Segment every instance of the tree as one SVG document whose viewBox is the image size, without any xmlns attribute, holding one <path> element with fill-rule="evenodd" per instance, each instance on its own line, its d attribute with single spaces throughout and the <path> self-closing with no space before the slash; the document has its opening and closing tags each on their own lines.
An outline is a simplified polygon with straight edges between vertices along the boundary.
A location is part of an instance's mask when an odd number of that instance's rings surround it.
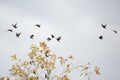
<svg viewBox="0 0 120 80">
<path fill-rule="evenodd" d="M 9 69 L 11 76 L 12 74 L 11 80 L 70 80 L 69 76 L 67 75 L 71 73 L 71 71 L 75 70 L 75 69 L 80 71 L 80 77 L 82 76 L 86 76 L 88 80 L 90 80 L 90 76 L 92 73 L 90 71 L 91 65 L 89 62 L 87 65 L 83 65 L 77 64 L 78 65 L 73 65 L 73 63 L 71 63 L 71 60 L 74 59 L 73 55 L 70 55 L 66 58 L 65 58 L 61 56 L 57 56 L 56 54 L 52 54 L 51 51 L 45 42 L 40 42 L 39 46 L 32 45 L 30 48 L 31 50 L 29 54 L 28 53 L 29 60 L 22 60 L 18 58 L 17 58 L 16 54 L 15 54 L 11 56 L 12 60 L 15 60 L 19 62 L 14 64 L 13 64 L 10 70 Z M 95 66 L 93 70 L 96 74 L 97 75 L 101 74 L 100 73 L 100 68 L 96 66 Z M 55 73 L 54 70 L 58 69 L 58 66 L 55 66 L 59 64 L 62 68 L 63 66 L 62 70 L 63 68 L 62 72 L 58 73 Z M 7 77 L 7 78 L 2 77 L 0 80 L 9 80 L 11 79 Z"/>
</svg>

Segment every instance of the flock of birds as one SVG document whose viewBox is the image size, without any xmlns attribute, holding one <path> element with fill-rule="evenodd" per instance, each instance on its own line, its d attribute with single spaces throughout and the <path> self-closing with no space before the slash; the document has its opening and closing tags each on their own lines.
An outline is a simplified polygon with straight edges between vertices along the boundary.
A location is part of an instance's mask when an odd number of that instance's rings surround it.
<svg viewBox="0 0 120 80">
<path fill-rule="evenodd" d="M 105 29 L 107 29 L 106 26 L 108 25 L 104 24 L 106 25 L 102 24 L 101 23 L 101 27 Z M 98 38 L 102 40 L 104 37 L 102 35 L 98 37 Z M 110 30 L 113 31 L 116 35 L 117 33 L 117 31 L 115 30 Z"/>
<path fill-rule="evenodd" d="M 61 36 L 57 37 L 53 36 L 55 35 L 49 35 L 51 36 L 47 38 L 47 41 L 52 41 L 50 40 L 55 39 L 56 39 L 59 43 L 62 38 Z"/>
<path fill-rule="evenodd" d="M 51 36 L 50 34 L 49 38 L 48 36 L 46 40 L 48 41 L 52 41 L 50 40 L 55 39 L 59 42 L 61 41 L 62 37 L 63 36 L 56 37 L 56 36 L 52 34 Z M 18 28 L 17 25 L 17 23 L 13 24 L 12 25 L 14 29 Z M 106 23 L 105 25 L 103 24 L 101 24 L 101 27 L 105 29 L 107 29 L 106 25 L 107 27 Z M 34 39 L 34 34 L 32 34 L 28 37 L 31 39 Z M 16 36 L 17 37 L 19 38 L 21 34 L 21 32 L 18 33 L 17 31 Z M 100 35 L 98 38 L 101 40 L 104 38 L 103 35 Z M 39 28 L 41 27 L 41 24 L 35 24 L 37 25 L 33 25 Z M 13 32 L 13 29 L 9 29 L 5 31 Z M 115 30 L 110 30 L 113 31 L 116 35 L 117 33 L 117 31 Z"/>
<path fill-rule="evenodd" d="M 61 41 L 62 37 L 63 36 L 55 37 L 55 35 L 51 34 L 53 35 L 49 35 L 51 36 L 46 38 L 48 39 L 45 40 L 50 41 L 53 39 L 56 39 L 59 43 Z M 19 28 L 18 27 L 16 22 L 15 24 L 12 24 L 12 27 L 15 29 Z M 16 32 L 16 37 L 20 38 L 21 32 Z M 34 39 L 34 34 L 32 34 L 28 37 L 31 39 Z M 35 24 L 37 25 L 33 25 L 39 28 L 41 27 L 41 24 Z M 13 29 L 8 29 L 5 31 L 13 32 Z"/>
</svg>

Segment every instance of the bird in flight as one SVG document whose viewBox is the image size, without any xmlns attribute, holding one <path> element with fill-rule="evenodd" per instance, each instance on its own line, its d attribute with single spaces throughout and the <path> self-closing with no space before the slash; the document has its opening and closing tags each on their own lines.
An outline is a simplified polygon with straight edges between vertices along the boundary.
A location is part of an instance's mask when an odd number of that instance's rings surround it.
<svg viewBox="0 0 120 80">
<path fill-rule="evenodd" d="M 11 25 L 15 28 L 17 28 L 17 23 Z"/>
<path fill-rule="evenodd" d="M 101 25 L 105 30 L 106 28 L 107 25 L 105 24 L 106 25 L 101 24 Z"/>
<path fill-rule="evenodd" d="M 53 38 L 56 36 L 52 35 L 50 36 Z"/>
<path fill-rule="evenodd" d="M 30 38 L 33 39 L 34 37 L 33 33 L 31 36 L 30 34 Z"/>
<path fill-rule="evenodd" d="M 52 39 L 49 37 L 48 36 L 47 41 L 50 41 Z"/>
<path fill-rule="evenodd" d="M 13 30 L 11 29 L 9 29 L 5 31 L 13 32 Z"/>
<path fill-rule="evenodd" d="M 16 37 L 17 35 L 18 39 L 21 34 L 21 31 L 20 33 L 16 33 Z"/>
<path fill-rule="evenodd" d="M 113 32 L 117 34 L 117 31 L 116 30 L 112 30 Z"/>
<path fill-rule="evenodd" d="M 60 35 L 59 37 L 55 39 L 59 42 L 60 42 L 61 38 L 61 36 Z"/>
<path fill-rule="evenodd" d="M 103 36 L 99 36 L 98 38 L 102 40 L 103 38 Z"/>
<path fill-rule="evenodd" d="M 36 27 L 40 28 L 41 24 L 37 24 L 34 26 L 38 26 Z"/>
</svg>

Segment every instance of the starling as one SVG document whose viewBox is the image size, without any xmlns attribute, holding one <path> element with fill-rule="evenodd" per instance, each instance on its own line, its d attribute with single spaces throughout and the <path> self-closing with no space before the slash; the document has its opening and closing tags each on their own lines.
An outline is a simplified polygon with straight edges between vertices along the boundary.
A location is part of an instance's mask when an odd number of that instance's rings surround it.
<svg viewBox="0 0 120 80">
<path fill-rule="evenodd" d="M 9 29 L 6 31 L 13 32 L 13 30 L 11 29 Z"/>
<path fill-rule="evenodd" d="M 53 38 L 56 36 L 52 35 L 50 36 Z"/>
<path fill-rule="evenodd" d="M 59 37 L 55 39 L 59 42 L 60 42 L 61 38 L 61 36 L 60 35 Z"/>
<path fill-rule="evenodd" d="M 103 37 L 104 36 L 99 36 L 99 40 L 100 38 L 102 41 Z"/>
<path fill-rule="evenodd" d="M 112 30 L 113 32 L 117 34 L 117 31 L 116 30 Z"/>
<path fill-rule="evenodd" d="M 16 35 L 19 39 L 19 36 L 22 34 L 20 33 L 16 33 Z"/>
<path fill-rule="evenodd" d="M 101 25 L 105 30 L 107 25 L 105 25 L 101 24 Z"/>
<path fill-rule="evenodd" d="M 41 25 L 39 24 L 34 25 L 37 26 L 39 29 Z"/>
<path fill-rule="evenodd" d="M 50 41 L 52 39 L 49 37 L 48 36 L 47 41 Z"/>
<path fill-rule="evenodd" d="M 34 34 L 30 35 L 30 38 L 33 39 L 34 35 L 32 35 Z"/>
<path fill-rule="evenodd" d="M 16 24 L 12 24 L 13 27 L 16 28 L 17 28 L 17 22 Z"/>
</svg>

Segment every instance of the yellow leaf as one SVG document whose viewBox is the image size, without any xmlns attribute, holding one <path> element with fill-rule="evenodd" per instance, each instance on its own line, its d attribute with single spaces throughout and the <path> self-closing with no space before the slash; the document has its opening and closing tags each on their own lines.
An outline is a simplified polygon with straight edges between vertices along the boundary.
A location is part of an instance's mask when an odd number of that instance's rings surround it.
<svg viewBox="0 0 120 80">
<path fill-rule="evenodd" d="M 94 70 L 97 75 L 101 74 L 100 73 L 100 68 L 96 66 Z"/>
<path fill-rule="evenodd" d="M 40 42 L 40 47 L 45 48 L 47 46 L 45 42 Z"/>
<path fill-rule="evenodd" d="M 63 78 L 63 80 L 70 80 L 67 75 L 64 75 Z"/>
<path fill-rule="evenodd" d="M 74 59 L 73 55 L 71 55 L 70 54 L 69 59 Z"/>
<path fill-rule="evenodd" d="M 44 68 L 44 64 L 42 64 L 41 66 L 42 70 Z"/>
<path fill-rule="evenodd" d="M 11 55 L 11 58 L 14 60 L 18 59 L 17 58 L 15 53 L 14 55 Z"/>
</svg>

